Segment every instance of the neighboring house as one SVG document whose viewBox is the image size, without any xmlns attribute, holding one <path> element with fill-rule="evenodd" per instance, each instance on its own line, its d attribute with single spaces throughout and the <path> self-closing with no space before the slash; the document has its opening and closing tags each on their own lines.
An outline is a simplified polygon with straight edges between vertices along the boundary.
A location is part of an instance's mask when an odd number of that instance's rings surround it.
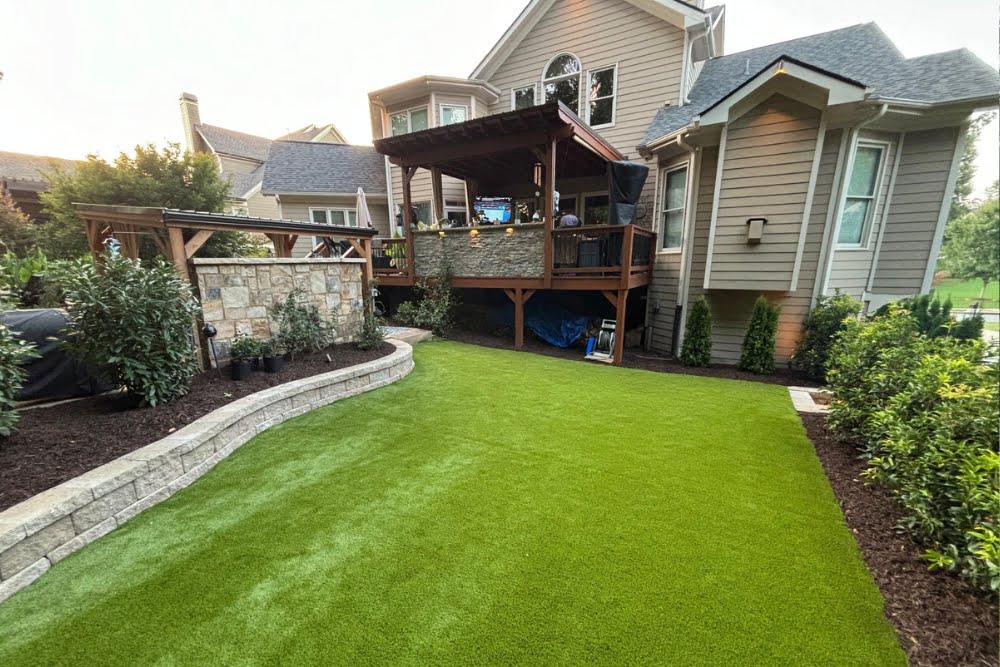
<svg viewBox="0 0 1000 667">
<path fill-rule="evenodd" d="M 436 135 L 444 145 L 461 132 L 436 129 L 467 121 L 471 131 L 488 132 L 482 118 L 561 101 L 619 153 L 650 167 L 637 222 L 657 233 L 655 263 L 646 304 L 647 345 L 661 353 L 678 354 L 689 304 L 704 295 L 713 311 L 713 362 L 736 363 L 754 299 L 761 293 L 782 307 L 775 359 L 783 363 L 791 357 L 805 317 L 818 296 L 841 290 L 863 300 L 868 307 L 929 290 L 951 198 L 969 115 L 997 105 L 1000 76 L 965 49 L 907 60 L 875 24 L 864 24 L 724 56 L 725 9 L 674 0 L 532 0 L 468 79 L 426 76 L 373 92 L 369 95 L 374 137 L 398 156 L 404 141 L 382 139 L 417 133 L 410 144 L 425 146 Z M 418 169 L 411 182 L 412 201 L 422 222 L 469 214 L 471 185 L 443 176 L 440 199 L 430 174 Z M 558 177 L 561 213 L 574 212 L 586 226 L 608 221 L 607 185 Z M 389 205 L 396 212 L 401 204 L 401 169 L 390 168 Z M 483 280 L 491 276 L 469 276 L 468 284 L 515 289 Z M 515 282 L 518 288 L 535 288 L 534 278 Z M 552 264 L 539 285 L 551 285 Z"/>
<path fill-rule="evenodd" d="M 46 188 L 42 173 L 54 167 L 70 171 L 74 170 L 78 161 L 42 156 L 0 151 L 0 192 L 7 192 L 22 211 L 35 221 L 44 222 L 45 218 L 39 196 Z"/>
<path fill-rule="evenodd" d="M 357 190 L 360 186 L 364 191 L 373 226 L 382 237 L 391 235 L 384 158 L 370 146 L 294 141 L 273 141 L 263 171 L 261 194 L 276 201 L 276 218 L 353 227 L 358 225 L 356 214 Z M 293 249 L 293 256 L 303 256 L 314 248 L 319 239 L 300 235 Z"/>
</svg>

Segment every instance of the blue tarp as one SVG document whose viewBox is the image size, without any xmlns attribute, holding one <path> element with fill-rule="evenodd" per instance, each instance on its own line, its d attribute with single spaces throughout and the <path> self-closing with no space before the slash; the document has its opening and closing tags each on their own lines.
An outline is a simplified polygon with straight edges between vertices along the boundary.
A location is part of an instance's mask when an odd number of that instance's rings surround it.
<svg viewBox="0 0 1000 667">
<path fill-rule="evenodd" d="M 546 342 L 561 348 L 567 348 L 573 345 L 582 335 L 593 318 L 579 315 L 542 295 L 535 295 L 525 306 L 525 327 Z M 497 325 L 513 326 L 514 316 L 514 305 L 509 303 L 504 306 L 491 310 L 491 317 Z"/>
</svg>

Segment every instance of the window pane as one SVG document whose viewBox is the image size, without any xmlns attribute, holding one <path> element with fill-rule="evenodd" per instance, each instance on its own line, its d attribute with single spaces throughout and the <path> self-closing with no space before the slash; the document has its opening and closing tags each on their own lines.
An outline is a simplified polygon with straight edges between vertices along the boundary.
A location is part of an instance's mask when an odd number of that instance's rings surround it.
<svg viewBox="0 0 1000 667">
<path fill-rule="evenodd" d="M 407 118 L 407 113 L 394 114 L 391 117 L 391 128 L 392 136 L 396 136 L 408 133 Z"/>
<path fill-rule="evenodd" d="M 613 121 L 613 101 L 611 98 L 591 102 L 590 107 L 590 118 L 589 122 L 591 126 L 597 126 L 609 124 Z"/>
<path fill-rule="evenodd" d="M 535 104 L 535 91 L 534 86 L 517 90 L 514 93 L 515 100 L 514 105 L 514 109 L 520 109 L 527 108 Z"/>
<path fill-rule="evenodd" d="M 410 111 L 410 131 L 414 132 L 427 129 L 428 125 L 428 117 L 427 108 L 415 110 Z"/>
<path fill-rule="evenodd" d="M 666 194 L 664 198 L 664 210 L 671 209 L 684 208 L 685 204 L 687 169 L 683 168 L 668 173 L 666 181 Z"/>
<path fill-rule="evenodd" d="M 414 207 L 416 210 L 416 215 L 417 221 L 427 224 L 431 224 L 431 206 L 429 202 L 414 203 Z"/>
<path fill-rule="evenodd" d="M 847 244 L 860 245 L 862 241 L 862 236 L 868 211 L 872 200 L 864 199 L 852 199 L 848 198 L 842 218 L 838 239 L 838 244 Z"/>
<path fill-rule="evenodd" d="M 312 222 L 320 224 L 326 224 L 327 221 L 326 216 L 326 211 L 321 209 L 322 210 L 313 210 L 311 214 Z"/>
<path fill-rule="evenodd" d="M 354 227 L 358 226 L 357 218 L 357 214 L 355 210 L 349 210 L 347 213 L 348 221 L 348 225 Z"/>
<path fill-rule="evenodd" d="M 610 96 L 614 94 L 614 68 L 610 68 L 590 73 L 590 95 L 591 99 L 602 97 Z"/>
<path fill-rule="evenodd" d="M 576 197 L 561 197 L 559 204 L 559 213 L 576 213 Z"/>
<path fill-rule="evenodd" d="M 584 222 L 589 225 L 602 224 L 607 224 L 609 216 L 609 197 L 606 195 L 599 195 L 595 196 L 587 196 L 584 200 Z"/>
<path fill-rule="evenodd" d="M 447 107 L 442 107 L 442 125 L 447 125 L 464 122 L 466 121 L 466 111 L 465 107 Z"/>
<path fill-rule="evenodd" d="M 550 102 L 558 100 L 569 106 L 572 111 L 577 112 L 578 108 L 579 92 L 579 79 L 575 77 L 554 83 L 547 83 L 545 86 L 546 102 Z"/>
<path fill-rule="evenodd" d="M 680 211 L 674 211 L 663 214 L 662 248 L 666 249 L 679 248 L 681 244 L 683 228 L 683 221 L 684 215 L 682 210 Z"/>
<path fill-rule="evenodd" d="M 330 224 L 341 226 L 345 226 L 345 218 L 344 211 L 340 210 L 330 210 L 329 213 Z"/>
<path fill-rule="evenodd" d="M 873 196 L 882 151 L 880 148 L 869 146 L 859 146 L 856 153 L 848 191 L 848 196 Z"/>
<path fill-rule="evenodd" d="M 563 54 L 554 59 L 546 70 L 545 79 L 555 78 L 566 75 L 576 73 L 580 71 L 580 64 L 573 55 Z"/>
</svg>

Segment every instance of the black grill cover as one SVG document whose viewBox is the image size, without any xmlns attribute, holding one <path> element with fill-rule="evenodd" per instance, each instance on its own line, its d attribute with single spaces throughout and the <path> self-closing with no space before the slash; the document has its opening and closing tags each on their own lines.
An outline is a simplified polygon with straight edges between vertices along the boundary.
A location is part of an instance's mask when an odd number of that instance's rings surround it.
<svg viewBox="0 0 1000 667">
<path fill-rule="evenodd" d="M 27 375 L 24 385 L 15 398 L 20 401 L 43 399 L 57 399 L 91 395 L 112 389 L 110 384 L 89 373 L 86 367 L 76 361 L 59 346 L 66 336 L 62 331 L 69 322 L 67 314 L 59 309 L 31 309 L 0 312 L 0 322 L 22 339 L 34 344 L 39 357 L 31 359 L 24 365 Z"/>
<path fill-rule="evenodd" d="M 615 224 L 622 225 L 635 223 L 637 206 L 644 185 L 647 178 L 649 169 L 644 165 L 627 161 L 608 162 L 609 192 L 609 224 Z"/>
</svg>

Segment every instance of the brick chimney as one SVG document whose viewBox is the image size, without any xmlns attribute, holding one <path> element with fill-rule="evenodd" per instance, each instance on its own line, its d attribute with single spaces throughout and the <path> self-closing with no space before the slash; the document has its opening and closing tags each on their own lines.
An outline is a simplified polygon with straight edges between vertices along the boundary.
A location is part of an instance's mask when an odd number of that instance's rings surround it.
<svg viewBox="0 0 1000 667">
<path fill-rule="evenodd" d="M 196 131 L 195 127 L 201 123 L 198 100 L 194 94 L 183 92 L 179 99 L 184 136 L 185 143 L 184 148 L 189 151 L 196 152 L 207 152 L 208 148 L 205 143 L 200 134 Z"/>
</svg>

